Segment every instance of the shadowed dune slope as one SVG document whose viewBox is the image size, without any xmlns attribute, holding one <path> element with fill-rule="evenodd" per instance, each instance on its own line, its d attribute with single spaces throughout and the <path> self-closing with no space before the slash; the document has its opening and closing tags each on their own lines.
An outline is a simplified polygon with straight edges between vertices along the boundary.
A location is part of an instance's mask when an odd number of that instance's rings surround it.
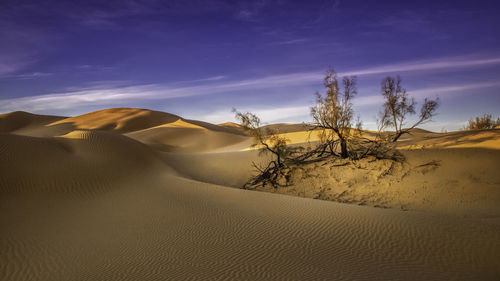
<svg viewBox="0 0 500 281">
<path fill-rule="evenodd" d="M 145 145 L 120 135 L 101 131 L 81 131 L 77 130 L 61 137 L 53 138 L 45 138 L 24 136 L 9 134 L 0 134 L 0 170 L 2 174 L 0 178 L 0 188 L 2 193 L 7 194 L 22 192 L 56 192 L 61 193 L 92 194 L 107 189 L 112 181 L 125 181 L 136 173 L 162 168 L 166 169 L 165 165 L 157 156 L 153 150 Z"/>
<path fill-rule="evenodd" d="M 208 126 L 204 124 L 198 125 L 200 123 L 189 123 L 180 119 L 174 122 L 130 133 L 126 135 L 140 141 L 162 151 L 193 152 L 200 152 L 212 150 L 242 142 L 248 139 L 248 137 L 230 132 L 227 132 L 225 128 L 220 129 L 216 127 L 215 131 L 212 127 L 217 125 Z"/>
<path fill-rule="evenodd" d="M 283 134 L 284 133 L 303 132 L 314 129 L 314 126 L 306 124 L 302 124 L 284 123 L 277 123 L 279 124 L 274 124 L 266 125 L 262 127 L 264 130 L 269 129 Z"/>
<path fill-rule="evenodd" d="M 270 159 L 271 155 L 259 155 L 259 151 L 254 150 L 248 151 L 234 151 L 211 153 L 163 153 L 162 156 L 166 163 L 184 177 L 207 183 L 232 187 L 241 188 L 255 172 L 252 162 L 261 165 L 266 164 L 266 161 Z"/>
<path fill-rule="evenodd" d="M 4 114 L 0 114 L 0 133 L 29 134 L 46 125 L 63 119 L 66 117 L 44 115 L 40 115 L 32 114 L 27 112 L 19 111 Z"/>
</svg>

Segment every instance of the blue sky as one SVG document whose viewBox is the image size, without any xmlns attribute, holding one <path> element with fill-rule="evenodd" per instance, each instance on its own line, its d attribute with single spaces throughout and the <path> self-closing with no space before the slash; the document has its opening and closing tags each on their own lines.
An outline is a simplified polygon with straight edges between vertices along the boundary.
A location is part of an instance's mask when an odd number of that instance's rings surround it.
<svg viewBox="0 0 500 281">
<path fill-rule="evenodd" d="M 354 100 L 354 106 L 367 128 L 373 129 L 381 103 L 380 82 L 385 76 L 401 74 L 405 89 L 419 101 L 426 97 L 439 97 L 442 103 L 435 121 L 423 126 L 436 131 L 457 129 L 471 117 L 485 113 L 500 115 L 500 5 L 497 1 L 365 1 L 356 0 L 290 1 L 281 0 L 235 1 L 212 0 L 202 1 L 113 0 L 103 1 L 42 1 L 0 0 L 0 112 L 20 110 L 46 114 L 74 115 L 110 107 L 138 107 L 164 111 L 195 119 L 217 123 L 234 120 L 231 107 L 256 112 L 266 123 L 310 121 L 309 107 L 314 103 L 314 91 L 322 91 L 322 76 L 330 66 L 342 75 L 357 75 L 359 93 Z"/>
</svg>

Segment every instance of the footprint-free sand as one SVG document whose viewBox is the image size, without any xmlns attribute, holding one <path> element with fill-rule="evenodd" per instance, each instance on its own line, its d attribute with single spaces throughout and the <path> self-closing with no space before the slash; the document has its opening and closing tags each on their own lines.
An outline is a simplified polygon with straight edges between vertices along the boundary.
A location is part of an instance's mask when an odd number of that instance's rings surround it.
<svg viewBox="0 0 500 281">
<path fill-rule="evenodd" d="M 325 165 L 304 167 L 290 187 L 262 192 L 238 189 L 253 172 L 251 161 L 265 161 L 251 147 L 251 140 L 234 124 L 217 125 L 186 119 L 167 113 L 138 109 L 110 109 L 70 118 L 16 112 L 0 115 L 0 280 L 374 280 L 500 280 L 500 129 L 441 134 L 419 131 L 401 140 L 399 148 L 407 158 L 406 164 L 392 168 L 384 163 L 360 162 L 335 168 Z M 292 141 L 301 143 L 307 128 L 282 124 L 284 134 L 294 134 Z"/>
</svg>

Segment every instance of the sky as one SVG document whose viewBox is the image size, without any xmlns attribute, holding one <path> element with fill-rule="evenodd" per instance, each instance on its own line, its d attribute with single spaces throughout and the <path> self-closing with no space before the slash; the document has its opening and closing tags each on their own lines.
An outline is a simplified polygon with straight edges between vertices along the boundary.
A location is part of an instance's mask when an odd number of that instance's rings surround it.
<svg viewBox="0 0 500 281">
<path fill-rule="evenodd" d="M 487 113 L 500 117 L 500 1 L 406 1 L 316 0 L 306 1 L 267 0 L 246 1 L 228 0 L 171 0 L 43 1 L 0 0 L 0 113 L 21 110 L 34 113 L 70 116 L 112 107 L 147 108 L 214 123 L 235 121 L 231 108 L 257 113 L 265 123 L 312 121 L 308 110 L 315 102 L 314 92 L 324 93 L 323 78 L 330 66 L 341 76 L 357 76 L 358 94 L 353 100 L 354 108 L 367 129 L 375 129 L 377 117 L 383 103 L 380 90 L 381 81 L 388 76 L 402 75 L 402 84 L 421 106 L 424 97 L 441 99 L 438 115 L 422 127 L 434 131 L 457 130 L 471 117 Z"/>
</svg>

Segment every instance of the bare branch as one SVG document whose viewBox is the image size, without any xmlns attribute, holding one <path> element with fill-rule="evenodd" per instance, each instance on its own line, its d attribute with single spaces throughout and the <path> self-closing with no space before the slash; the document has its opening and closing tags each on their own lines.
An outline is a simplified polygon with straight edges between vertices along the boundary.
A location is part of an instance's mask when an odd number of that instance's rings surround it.
<svg viewBox="0 0 500 281">
<path fill-rule="evenodd" d="M 410 129 L 412 129 L 432 119 L 436 114 L 437 109 L 439 105 L 439 100 L 430 100 L 426 98 L 420 112 L 418 121 L 411 126 L 405 129 L 408 116 L 415 114 L 415 107 L 416 103 L 414 98 L 409 97 L 406 90 L 401 85 L 401 79 L 399 75 L 395 78 L 387 77 L 381 82 L 381 92 L 385 100 L 383 109 L 380 114 L 380 118 L 378 121 L 380 131 L 388 127 L 392 127 L 395 131 L 391 141 L 395 142 L 404 134 L 408 133 Z"/>
</svg>

